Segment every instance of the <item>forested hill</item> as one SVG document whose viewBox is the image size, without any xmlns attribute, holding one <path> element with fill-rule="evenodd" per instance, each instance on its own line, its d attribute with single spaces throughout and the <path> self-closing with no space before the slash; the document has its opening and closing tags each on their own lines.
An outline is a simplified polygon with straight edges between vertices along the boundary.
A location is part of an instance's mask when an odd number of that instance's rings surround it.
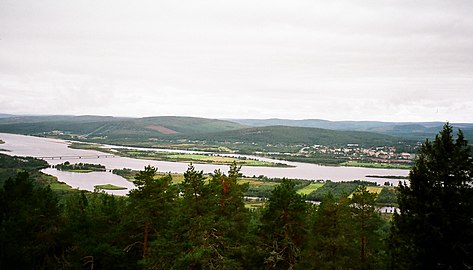
<svg viewBox="0 0 473 270">
<path fill-rule="evenodd" d="M 190 117 L 166 116 L 138 118 L 87 115 L 83 116 L 20 116 L 4 115 L 0 119 L 0 132 L 35 135 L 46 135 L 69 134 L 87 139 L 106 139 L 116 143 L 146 141 L 151 139 L 164 140 L 183 139 L 204 141 L 235 142 L 266 144 L 336 145 L 357 144 L 368 146 L 376 146 L 395 145 L 399 142 L 411 142 L 423 141 L 427 138 L 433 138 L 443 124 L 439 122 L 411 123 L 398 123 L 367 121 L 331 121 L 314 119 L 304 120 L 270 119 L 266 120 L 258 119 L 247 119 L 225 120 Z M 473 124 L 459 124 L 451 124 L 456 128 L 461 128 L 464 132 L 466 139 L 473 142 Z"/>
<path fill-rule="evenodd" d="M 400 139 L 395 137 L 370 132 L 350 131 L 339 131 L 326 129 L 282 126 L 270 126 L 266 127 L 258 127 L 241 129 L 233 131 L 199 134 L 192 134 L 187 136 L 189 139 L 198 140 L 238 142 L 247 142 L 259 144 L 266 144 L 305 145 L 338 145 L 357 144 L 365 146 L 373 146 L 396 145 Z"/>
<path fill-rule="evenodd" d="M 143 138 L 179 134 L 215 132 L 233 130 L 245 128 L 246 126 L 228 121 L 202 118 L 166 116 L 141 118 L 125 118 L 94 116 L 23 116 L 21 117 L 11 117 L 0 119 L 0 132 L 27 134 L 40 134 L 55 131 L 80 135 L 84 135 L 89 137 L 98 136 L 105 136 L 117 138 L 122 137 L 138 137 Z"/>
<path fill-rule="evenodd" d="M 301 127 L 322 128 L 326 129 L 339 130 L 362 131 L 379 133 L 393 136 L 422 141 L 426 138 L 434 138 L 437 133 L 442 129 L 445 122 L 391 122 L 369 121 L 332 121 L 317 119 L 305 119 L 301 120 L 281 119 L 272 118 L 274 119 L 228 119 L 231 121 L 245 125 L 254 127 L 258 127 L 278 125 Z M 451 123 L 454 128 L 462 129 L 469 141 L 473 141 L 473 123 Z"/>
<path fill-rule="evenodd" d="M 37 135 L 72 134 L 85 138 L 106 138 L 116 142 L 125 139 L 129 141 L 148 140 L 152 138 L 165 139 L 181 139 L 218 142 L 234 142 L 254 143 L 264 145 L 269 144 L 276 145 L 280 144 L 287 145 L 311 145 L 315 144 L 326 145 L 337 145 L 356 144 L 372 146 L 396 145 L 401 139 L 386 135 L 369 132 L 351 131 L 341 131 L 317 128 L 281 126 L 255 127 L 251 128 L 241 124 L 223 120 L 201 118 L 168 116 L 140 118 L 122 118 L 95 116 L 28 116 L 24 117 L 12 117 L 0 119 L 0 132 Z"/>
</svg>

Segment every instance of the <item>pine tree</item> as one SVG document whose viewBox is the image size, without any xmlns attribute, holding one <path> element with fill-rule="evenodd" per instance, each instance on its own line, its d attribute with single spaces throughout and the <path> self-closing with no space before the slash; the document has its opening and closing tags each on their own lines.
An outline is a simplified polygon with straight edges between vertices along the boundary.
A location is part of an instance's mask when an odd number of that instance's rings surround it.
<svg viewBox="0 0 473 270">
<path fill-rule="evenodd" d="M 238 269 L 242 268 L 241 262 L 244 261 L 245 253 L 248 248 L 246 245 L 246 238 L 248 233 L 249 217 L 249 213 L 244 204 L 244 193 L 248 188 L 248 184 L 238 184 L 238 178 L 241 177 L 240 167 L 233 163 L 230 167 L 228 176 L 218 170 L 214 174 L 209 184 L 212 193 L 218 197 L 218 206 L 212 209 L 216 209 L 214 227 L 216 236 L 214 246 L 221 256 L 214 264 L 219 269 Z"/>
<path fill-rule="evenodd" d="M 184 174 L 184 180 L 181 184 L 181 188 L 182 198 L 180 206 L 179 215 L 175 225 L 175 230 L 176 240 L 179 244 L 179 253 L 177 258 L 174 263 L 174 268 L 179 269 L 214 269 L 216 261 L 224 255 L 219 253 L 217 237 L 219 237 L 215 224 L 217 207 L 218 207 L 218 195 L 213 193 L 210 187 L 207 183 L 202 171 L 196 171 L 194 166 L 190 164 L 188 169 Z"/>
<path fill-rule="evenodd" d="M 0 269 L 53 269 L 60 268 L 60 264 L 62 254 L 61 241 L 61 230 L 62 220 L 60 216 L 60 209 L 58 205 L 57 199 L 49 187 L 45 187 L 38 185 L 32 181 L 28 172 L 20 171 L 15 178 L 8 179 L 5 183 L 3 189 L 0 189 Z"/>
<path fill-rule="evenodd" d="M 473 163 L 469 146 L 461 131 L 458 132 L 457 140 L 453 139 L 451 126 L 447 123 L 432 143 L 427 140 L 421 147 L 414 167 L 411 171 L 409 177 L 410 183 L 400 185 L 398 197 L 400 213 L 394 216 L 394 224 L 391 237 L 393 261 L 394 268 L 417 269 L 473 269 L 473 188 L 472 184 L 473 168 Z"/>
<path fill-rule="evenodd" d="M 379 229 L 384 225 L 380 215 L 375 208 L 375 203 L 377 195 L 374 193 L 370 193 L 365 186 L 359 186 L 352 195 L 351 202 L 351 210 L 354 222 L 354 226 L 356 238 L 356 242 L 358 245 L 358 253 L 357 260 L 352 260 L 359 263 L 359 269 L 380 269 L 380 265 L 377 259 L 379 258 L 383 251 L 382 246 L 382 239 Z"/>
<path fill-rule="evenodd" d="M 353 259 L 358 255 L 357 250 L 354 226 L 351 214 L 351 210 L 349 204 L 349 199 L 345 197 L 336 200 L 330 192 L 322 201 L 318 207 L 310 229 L 310 235 L 307 248 L 304 250 L 302 263 L 298 269 L 349 269 L 353 264 Z"/>
<path fill-rule="evenodd" d="M 140 236 L 138 243 L 141 243 L 142 251 L 143 263 L 147 264 L 159 264 L 160 258 L 166 255 L 166 249 L 154 248 L 152 260 L 149 260 L 150 250 L 150 244 L 153 240 L 155 246 L 162 246 L 157 244 L 165 240 L 166 231 L 169 227 L 171 218 L 174 212 L 174 205 L 177 195 L 177 191 L 172 184 L 172 178 L 170 174 L 156 179 L 155 177 L 157 169 L 151 166 L 147 166 L 144 170 L 139 172 L 134 181 L 136 189 L 130 191 L 129 196 L 130 206 L 129 204 L 130 216 L 140 229 L 138 236 Z M 159 251 L 164 252 L 162 255 Z"/>
<path fill-rule="evenodd" d="M 274 189 L 263 212 L 261 220 L 261 224 L 260 236 L 262 240 L 263 249 L 266 253 L 265 263 L 268 268 L 275 269 L 293 269 L 297 263 L 301 254 L 301 251 L 307 236 L 307 228 L 308 206 L 303 197 L 296 192 L 294 183 L 290 180 L 284 179 L 282 183 Z"/>
</svg>

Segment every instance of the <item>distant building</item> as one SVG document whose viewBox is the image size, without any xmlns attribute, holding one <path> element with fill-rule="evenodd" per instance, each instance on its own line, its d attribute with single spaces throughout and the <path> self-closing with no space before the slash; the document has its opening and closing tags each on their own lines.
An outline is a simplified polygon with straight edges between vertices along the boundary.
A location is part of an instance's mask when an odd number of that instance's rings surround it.
<svg viewBox="0 0 473 270">
<path fill-rule="evenodd" d="M 402 153 L 400 154 L 401 158 L 411 160 L 415 159 L 415 154 L 406 153 Z"/>
</svg>

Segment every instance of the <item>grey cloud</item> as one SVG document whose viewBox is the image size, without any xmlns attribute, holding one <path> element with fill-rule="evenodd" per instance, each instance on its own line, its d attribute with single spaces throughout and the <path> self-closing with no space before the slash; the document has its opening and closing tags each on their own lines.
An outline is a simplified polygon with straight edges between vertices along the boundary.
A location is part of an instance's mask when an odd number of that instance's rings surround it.
<svg viewBox="0 0 473 270">
<path fill-rule="evenodd" d="M 472 1 L 369 1 L 357 0 L 335 1 L 215 1 L 57 1 L 7 0 L 0 4 L 0 90 L 7 98 L 0 99 L 0 104 L 5 110 L 41 113 L 62 113 L 55 110 L 67 109 L 76 114 L 111 114 L 128 115 L 181 114 L 211 117 L 273 117 L 344 119 L 348 118 L 407 121 L 414 118 L 429 120 L 449 118 L 453 121 L 472 121 L 473 109 L 469 107 L 473 82 L 473 32 Z M 90 99 L 109 101 L 99 108 L 78 100 L 81 94 Z M 59 100 L 42 97 L 55 94 L 60 97 L 63 105 L 53 105 Z M 438 115 L 435 107 L 443 108 L 445 115 Z M 50 106 L 35 106 L 37 99 Z M 29 94 L 23 101 L 17 93 Z M 126 104 L 131 98 L 134 104 Z"/>
</svg>

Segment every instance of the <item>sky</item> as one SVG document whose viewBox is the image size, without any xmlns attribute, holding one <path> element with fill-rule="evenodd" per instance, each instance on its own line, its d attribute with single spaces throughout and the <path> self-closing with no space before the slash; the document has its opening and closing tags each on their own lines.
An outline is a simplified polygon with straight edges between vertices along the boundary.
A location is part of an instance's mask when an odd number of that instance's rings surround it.
<svg viewBox="0 0 473 270">
<path fill-rule="evenodd" d="M 271 118 L 349 120 L 473 122 L 473 0 L 435 0 L 371 0 L 222 0 L 128 1 L 80 0 L 1 0 L 0 5 L 0 113 L 19 114 L 47 114 L 132 116 L 136 117 L 170 115 L 215 118 Z"/>
</svg>

